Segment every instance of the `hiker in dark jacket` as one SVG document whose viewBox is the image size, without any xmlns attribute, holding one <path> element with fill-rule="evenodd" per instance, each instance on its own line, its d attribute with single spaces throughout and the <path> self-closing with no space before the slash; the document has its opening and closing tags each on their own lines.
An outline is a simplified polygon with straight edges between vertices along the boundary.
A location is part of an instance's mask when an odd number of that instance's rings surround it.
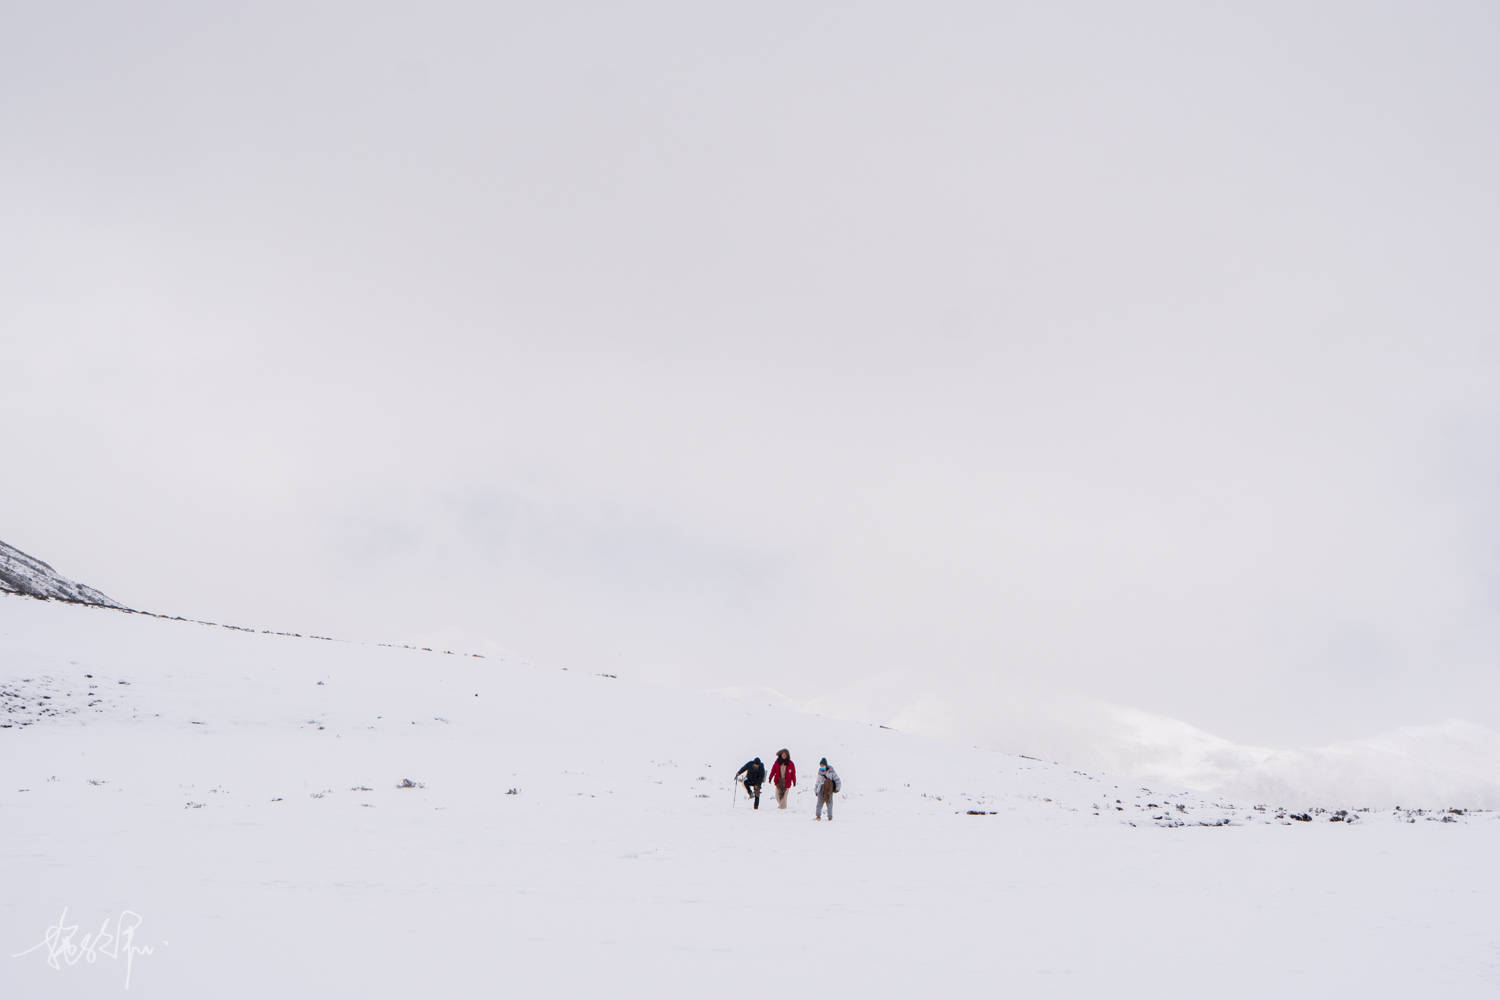
<svg viewBox="0 0 1500 1000">
<path fill-rule="evenodd" d="M 739 779 L 742 774 L 744 776 L 743 783 L 748 795 L 754 799 L 754 808 L 758 810 L 761 788 L 766 774 L 765 767 L 758 756 L 751 761 L 747 763 L 736 773 L 735 778 Z"/>
<path fill-rule="evenodd" d="M 778 809 L 787 809 L 788 790 L 796 785 L 796 770 L 788 750 L 784 748 L 778 751 L 770 773 L 771 780 L 776 790 Z"/>
<path fill-rule="evenodd" d="M 833 796 L 840 788 L 841 783 L 838 774 L 825 757 L 821 759 L 815 789 L 817 803 L 815 816 L 815 820 L 821 820 L 823 811 L 826 804 L 829 822 L 833 818 L 832 814 Z"/>
</svg>

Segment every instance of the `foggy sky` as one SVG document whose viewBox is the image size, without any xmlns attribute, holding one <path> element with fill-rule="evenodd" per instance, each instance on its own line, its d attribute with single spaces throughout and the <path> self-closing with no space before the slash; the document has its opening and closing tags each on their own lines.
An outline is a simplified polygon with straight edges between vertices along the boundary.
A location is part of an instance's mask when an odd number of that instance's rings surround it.
<svg viewBox="0 0 1500 1000">
<path fill-rule="evenodd" d="M 750 681 L 809 696 L 884 670 L 961 686 L 1064 689 L 1175 716 L 1234 739 L 1295 744 L 1457 716 L 1500 727 L 1497 645 L 1497 206 L 1500 27 L 1491 4 L 1243 3 L 770 4 L 55 4 L 8 10 L 0 36 L 0 537 L 132 607 L 369 640 L 428 641 L 701 686 Z"/>
</svg>

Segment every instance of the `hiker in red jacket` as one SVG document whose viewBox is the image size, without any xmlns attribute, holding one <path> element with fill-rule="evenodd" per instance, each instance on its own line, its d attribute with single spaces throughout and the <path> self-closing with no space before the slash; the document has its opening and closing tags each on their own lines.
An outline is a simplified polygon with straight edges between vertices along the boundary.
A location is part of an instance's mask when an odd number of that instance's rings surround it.
<svg viewBox="0 0 1500 1000">
<path fill-rule="evenodd" d="M 770 777 L 775 789 L 779 809 L 786 809 L 788 790 L 796 784 L 796 770 L 788 750 L 784 748 L 778 751 L 770 773 Z"/>
</svg>

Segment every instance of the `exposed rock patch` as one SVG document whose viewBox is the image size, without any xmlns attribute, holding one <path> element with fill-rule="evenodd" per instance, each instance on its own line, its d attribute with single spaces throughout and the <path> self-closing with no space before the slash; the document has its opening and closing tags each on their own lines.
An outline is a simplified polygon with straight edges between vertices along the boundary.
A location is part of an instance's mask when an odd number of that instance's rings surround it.
<svg viewBox="0 0 1500 1000">
<path fill-rule="evenodd" d="M 65 578 L 49 565 L 0 541 L 0 591 L 24 595 L 43 599 L 59 600 L 125 610 L 124 606 L 96 589 Z"/>
</svg>

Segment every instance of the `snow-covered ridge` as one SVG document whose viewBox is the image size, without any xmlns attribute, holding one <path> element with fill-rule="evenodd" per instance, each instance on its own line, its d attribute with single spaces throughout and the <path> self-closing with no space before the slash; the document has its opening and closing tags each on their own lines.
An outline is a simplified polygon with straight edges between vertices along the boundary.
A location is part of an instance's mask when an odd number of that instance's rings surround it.
<svg viewBox="0 0 1500 1000">
<path fill-rule="evenodd" d="M 125 610 L 125 606 L 93 588 L 64 577 L 46 563 L 0 541 L 0 591 L 47 599 L 94 605 Z"/>
</svg>

